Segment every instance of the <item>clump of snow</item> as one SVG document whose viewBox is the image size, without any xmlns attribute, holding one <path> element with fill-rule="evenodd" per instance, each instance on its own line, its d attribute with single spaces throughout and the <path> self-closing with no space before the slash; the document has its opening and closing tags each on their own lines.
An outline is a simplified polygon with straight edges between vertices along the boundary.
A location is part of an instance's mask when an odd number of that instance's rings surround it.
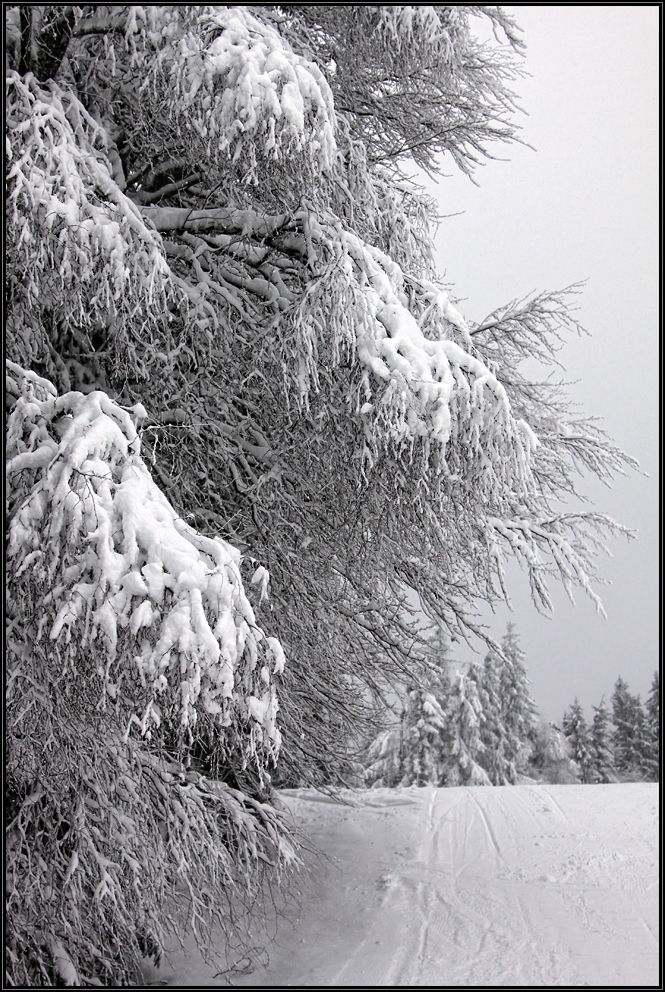
<svg viewBox="0 0 665 992">
<path fill-rule="evenodd" d="M 10 520 L 8 555 L 18 560 L 17 575 L 30 568 L 45 576 L 49 590 L 44 600 L 51 641 L 69 643 L 74 637 L 83 649 L 97 640 L 108 660 L 100 669 L 102 699 L 115 697 L 123 665 L 133 665 L 150 696 L 146 710 L 132 716 L 127 733 L 135 723 L 143 735 L 160 722 L 160 696 L 176 691 L 182 726 L 192 727 L 203 710 L 221 727 L 229 726 L 235 713 L 252 721 L 252 738 L 275 757 L 281 738 L 276 724 L 277 698 L 266 659 L 274 659 L 273 674 L 283 671 L 284 655 L 277 639 L 264 637 L 245 592 L 240 571 L 240 553 L 224 540 L 200 535 L 179 516 L 153 480 L 140 454 L 140 440 L 134 422 L 145 410 L 124 411 L 103 392 L 57 394 L 51 384 L 9 362 L 8 369 L 19 379 L 22 393 L 9 416 L 7 442 L 9 488 L 23 485 L 26 490 Z M 122 657 L 118 649 L 121 632 L 128 632 L 132 652 L 124 635 Z M 25 483 L 23 473 L 35 473 Z"/>
<path fill-rule="evenodd" d="M 256 181 L 255 151 L 258 147 L 265 156 L 278 159 L 296 152 L 306 151 L 310 160 L 319 170 L 330 170 L 335 160 L 334 113 L 332 93 L 323 74 L 316 64 L 296 54 L 284 44 L 275 26 L 260 22 L 246 7 L 200 7 L 194 22 L 183 11 L 182 22 L 178 23 L 179 16 L 158 14 L 159 8 L 148 8 L 150 43 L 159 50 L 157 64 L 164 71 L 174 98 L 174 105 L 184 124 L 205 140 L 210 153 L 232 157 L 235 162 L 244 152 L 253 162 L 247 177 Z M 150 76 L 145 85 L 148 93 Z"/>
</svg>

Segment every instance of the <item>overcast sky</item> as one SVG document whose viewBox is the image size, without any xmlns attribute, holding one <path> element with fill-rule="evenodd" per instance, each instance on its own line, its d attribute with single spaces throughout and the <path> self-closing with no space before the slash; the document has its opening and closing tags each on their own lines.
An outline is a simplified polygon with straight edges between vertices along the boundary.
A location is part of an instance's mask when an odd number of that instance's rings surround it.
<svg viewBox="0 0 665 992">
<path fill-rule="evenodd" d="M 523 138 L 537 150 L 516 146 L 496 152 L 509 161 L 493 161 L 477 171 L 478 188 L 453 170 L 433 188 L 443 213 L 465 212 L 442 222 L 437 238 L 438 262 L 468 318 L 478 321 L 499 305 L 535 290 L 557 289 L 587 278 L 577 315 L 592 337 L 572 340 L 559 355 L 569 379 L 581 380 L 570 391 L 588 413 L 603 417 L 603 426 L 623 449 L 637 458 L 650 479 L 632 472 L 608 490 L 593 479 L 581 482 L 581 491 L 593 497 L 596 509 L 639 531 L 636 542 L 611 541 L 612 558 L 600 561 L 602 574 L 614 584 L 597 588 L 609 617 L 604 621 L 581 590 L 573 607 L 561 589 L 553 588 L 555 607 L 553 619 L 540 618 L 530 603 L 526 577 L 517 567 L 510 572 L 514 612 L 504 609 L 488 619 L 493 635 L 502 636 L 508 618 L 517 623 L 535 698 L 544 717 L 557 721 L 576 695 L 588 711 L 604 696 L 607 701 L 619 674 L 644 698 L 658 663 L 658 539 L 658 248 L 659 187 L 658 178 L 659 10 L 657 6 L 506 6 L 523 29 L 527 47 L 525 66 L 531 75 L 515 85 L 528 116 L 520 115 Z M 456 658 L 470 660 L 470 651 L 455 648 Z"/>
</svg>

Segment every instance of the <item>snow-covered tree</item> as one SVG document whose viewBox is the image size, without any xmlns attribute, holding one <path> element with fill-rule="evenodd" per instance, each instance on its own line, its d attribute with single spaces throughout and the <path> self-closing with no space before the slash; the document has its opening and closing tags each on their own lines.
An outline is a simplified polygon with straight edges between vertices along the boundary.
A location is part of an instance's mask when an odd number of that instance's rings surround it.
<svg viewBox="0 0 665 992">
<path fill-rule="evenodd" d="M 408 692 L 399 724 L 393 724 L 373 741 L 368 751 L 365 776 L 368 784 L 387 787 L 418 785 L 452 786 L 491 785 L 490 779 L 478 762 L 478 755 L 485 749 L 479 733 L 484 717 L 477 687 L 475 665 L 467 673 L 449 672 L 445 667 L 431 674 L 427 690 L 413 688 Z"/>
<path fill-rule="evenodd" d="M 462 785 L 490 785 L 489 777 L 475 759 L 484 748 L 480 736 L 480 728 L 484 718 L 477 685 L 478 673 L 477 666 L 471 666 L 467 673 L 458 672 L 450 654 L 450 643 L 441 627 L 433 627 L 424 636 L 429 656 L 429 665 L 424 688 L 410 688 L 406 695 L 399 723 L 393 723 L 374 739 L 368 751 L 365 778 L 368 783 L 376 786 L 419 785 L 453 786 Z"/>
<path fill-rule="evenodd" d="M 379 733 L 377 737 L 371 741 L 366 753 L 364 776 L 364 780 L 367 786 L 393 788 L 400 785 L 403 777 L 402 762 L 403 755 L 402 742 L 402 726 L 399 721 Z"/>
<path fill-rule="evenodd" d="M 481 729 L 485 719 L 477 685 L 479 672 L 473 664 L 466 673 L 458 673 L 453 680 L 445 701 L 443 737 L 443 769 L 440 784 L 448 786 L 471 785 L 487 786 L 492 784 L 486 772 L 479 762 L 481 753 L 484 749 L 481 733 Z"/>
<path fill-rule="evenodd" d="M 502 716 L 505 728 L 515 738 L 514 750 L 517 767 L 521 768 L 528 759 L 534 732 L 534 723 L 538 714 L 538 708 L 529 691 L 530 683 L 524 663 L 525 656 L 520 646 L 515 624 L 508 622 L 505 636 L 501 640 L 501 647 L 507 663 L 501 670 Z"/>
<path fill-rule="evenodd" d="M 525 774 L 533 746 L 537 708 L 529 693 L 527 673 L 523 663 L 524 655 L 520 648 L 514 624 L 509 623 L 501 644 L 502 658 L 492 649 L 485 658 L 480 681 L 480 700 L 485 717 L 480 736 L 485 749 L 479 760 L 494 785 L 515 784 L 520 774 Z"/>
<path fill-rule="evenodd" d="M 531 768 L 536 775 L 545 782 L 555 784 L 574 784 L 580 781 L 579 768 L 571 757 L 570 750 L 570 744 L 561 729 L 551 722 L 541 722 L 537 728 L 536 732 L 534 749 L 531 760 Z"/>
<path fill-rule="evenodd" d="M 570 756 L 579 768 L 581 782 L 586 784 L 594 781 L 594 749 L 582 707 L 577 696 L 572 705 L 564 714 L 562 724 L 562 730 L 569 743 L 570 751 Z"/>
<path fill-rule="evenodd" d="M 591 763 L 591 781 L 598 783 L 607 783 L 616 781 L 611 735 L 611 719 L 609 711 L 602 700 L 598 707 L 593 707 L 594 715 L 590 731 Z"/>
<path fill-rule="evenodd" d="M 227 925 L 228 906 L 258 881 L 261 859 L 279 864 L 292 857 L 286 831 L 268 799 L 269 771 L 280 749 L 275 682 L 285 663 L 281 645 L 258 626 L 239 571 L 240 553 L 220 538 L 205 537 L 181 519 L 154 482 L 141 455 L 141 440 L 135 427 L 146 414 L 139 403 L 127 412 L 102 391 L 58 394 L 50 382 L 8 360 L 7 386 L 13 401 L 7 429 L 9 537 L 8 546 L 6 764 L 8 976 L 10 985 L 122 985 L 139 980 L 141 954 L 159 959 L 168 930 L 190 923 L 204 946 L 213 924 Z M 191 763 L 199 748 L 209 754 L 213 742 L 215 781 L 209 780 Z M 191 899 L 169 902 L 174 888 L 185 886 Z"/>
<path fill-rule="evenodd" d="M 498 140 L 514 140 L 512 81 L 522 73 L 517 28 L 499 8 L 470 5 L 419 7 L 324 5 L 6 5 L 6 334 L 9 369 L 9 717 L 14 798 L 9 957 L 13 984 L 48 984 L 56 975 L 123 984 L 135 965 L 138 942 L 157 947 L 159 926 L 141 919 L 185 865 L 212 872 L 210 884 L 191 882 L 193 922 L 216 900 L 218 849 L 239 866 L 278 835 L 266 806 L 270 781 L 343 781 L 350 769 L 349 744 L 388 682 L 421 684 L 428 654 L 418 630 L 420 610 L 456 638 L 479 632 L 473 603 L 505 599 L 504 562 L 511 555 L 525 564 L 536 605 L 549 609 L 548 575 L 591 595 L 600 535 L 623 530 L 598 512 L 566 512 L 556 498 L 574 493 L 577 473 L 589 470 L 606 480 L 632 462 L 593 423 L 572 413 L 561 386 L 529 380 L 522 364 L 530 358 L 552 365 L 565 332 L 579 332 L 568 292 L 538 294 L 470 326 L 435 273 L 430 234 L 433 206 L 407 175 L 413 161 L 434 170 L 450 157 L 467 174 Z M 160 853 L 172 830 L 187 832 L 189 801 L 169 794 L 162 771 L 200 810 L 220 809 L 228 825 L 221 845 L 208 819 L 204 843 Z M 189 761 L 226 784 L 221 799 L 178 777 Z M 493 23 L 497 42 L 481 45 L 472 31 L 476 17 Z M 71 909 L 51 914 L 45 892 Z M 129 799 L 110 798 L 121 777 Z M 131 831 L 153 809 L 151 829 Z"/>
<path fill-rule="evenodd" d="M 642 766 L 648 779 L 654 781 L 658 781 L 660 777 L 660 737 L 659 674 L 657 670 L 654 674 L 649 694 L 644 704 L 645 716 L 645 746 L 643 754 Z"/>
<path fill-rule="evenodd" d="M 419 689 L 413 689 L 408 693 L 407 702 L 402 715 L 400 734 L 400 766 L 401 776 L 398 784 L 406 786 L 413 785 L 422 786 L 431 784 L 438 785 L 443 784 L 445 761 L 444 743 L 442 735 L 445 725 L 445 715 L 440 701 L 433 692 Z"/>
<path fill-rule="evenodd" d="M 615 684 L 612 696 L 613 745 L 614 761 L 617 772 L 626 780 L 641 780 L 644 776 L 644 756 L 647 750 L 647 732 L 644 708 L 638 695 L 631 694 L 625 681 L 620 676 Z"/>
<path fill-rule="evenodd" d="M 483 752 L 480 760 L 493 785 L 511 784 L 515 778 L 515 769 L 511 768 L 510 759 L 506 752 L 507 732 L 502 719 L 502 705 L 500 681 L 502 662 L 494 652 L 489 652 L 484 661 L 481 678 L 478 683 L 478 688 L 484 719 L 481 729 L 481 739 L 483 746 Z"/>
</svg>

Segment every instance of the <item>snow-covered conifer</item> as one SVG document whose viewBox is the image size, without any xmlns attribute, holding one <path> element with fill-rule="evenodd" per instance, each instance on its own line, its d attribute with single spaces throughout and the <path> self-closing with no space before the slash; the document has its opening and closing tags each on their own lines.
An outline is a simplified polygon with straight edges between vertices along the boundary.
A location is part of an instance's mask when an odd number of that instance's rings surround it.
<svg viewBox="0 0 665 992">
<path fill-rule="evenodd" d="M 479 757 L 484 748 L 481 736 L 481 728 L 485 719 L 477 685 L 478 670 L 472 665 L 466 673 L 458 673 L 453 680 L 445 701 L 443 737 L 443 747 L 444 757 L 441 784 L 448 786 L 467 785 L 471 786 L 492 784 L 486 772 L 479 762 Z"/>
<path fill-rule="evenodd" d="M 368 749 L 365 763 L 364 780 L 369 786 L 393 788 L 401 784 L 403 776 L 402 765 L 403 754 L 402 741 L 402 723 L 397 723 L 379 734 L 370 744 Z"/>
<path fill-rule="evenodd" d="M 444 772 L 446 765 L 446 750 L 444 745 L 443 732 L 446 725 L 446 716 L 442 703 L 446 678 L 443 674 L 437 684 L 437 692 L 414 688 L 409 691 L 401 718 L 399 745 L 400 749 L 400 785 L 441 785 L 444 781 Z"/>
<path fill-rule="evenodd" d="M 485 658 L 480 681 L 480 695 L 485 718 L 481 734 L 484 750 L 480 760 L 494 785 L 515 784 L 520 774 L 525 774 L 533 746 L 534 726 L 537 708 L 528 691 L 529 682 L 523 662 L 524 657 L 514 625 L 510 622 L 501 643 L 502 657 L 492 649 Z"/>
<path fill-rule="evenodd" d="M 536 731 L 534 752 L 531 761 L 531 767 L 538 777 L 547 783 L 558 784 L 573 784 L 580 782 L 580 770 L 570 755 L 570 746 L 568 740 L 560 728 L 550 722 L 541 722 Z"/>
<path fill-rule="evenodd" d="M 514 769 L 511 769 L 510 760 L 506 752 L 507 731 L 503 723 L 500 681 L 500 667 L 502 663 L 494 652 L 489 652 L 484 661 L 481 676 L 478 682 L 478 688 L 484 719 L 481 729 L 481 738 L 483 750 L 480 760 L 493 785 L 511 784 L 514 779 Z"/>
<path fill-rule="evenodd" d="M 588 783 L 593 781 L 595 772 L 594 765 L 594 750 L 589 731 L 580 702 L 576 697 L 572 705 L 564 714 L 562 724 L 563 732 L 568 741 L 570 749 L 570 756 L 577 765 L 580 771 L 580 778 L 582 783 Z"/>
<path fill-rule="evenodd" d="M 591 781 L 599 783 L 616 782 L 616 775 L 612 750 L 611 735 L 611 719 L 609 711 L 602 700 L 598 707 L 593 707 L 594 715 L 590 731 L 591 765 Z"/>
<path fill-rule="evenodd" d="M 655 671 L 649 693 L 644 706 L 646 721 L 645 733 L 646 741 L 643 757 L 643 767 L 649 780 L 658 781 L 660 776 L 660 757 L 659 752 L 660 748 L 659 685 L 659 672 Z"/>
<path fill-rule="evenodd" d="M 644 708 L 638 695 L 631 694 L 627 684 L 620 676 L 615 684 L 612 696 L 613 748 L 615 766 L 622 779 L 631 781 L 645 778 L 643 765 L 645 753 L 647 749 L 647 732 Z"/>
</svg>

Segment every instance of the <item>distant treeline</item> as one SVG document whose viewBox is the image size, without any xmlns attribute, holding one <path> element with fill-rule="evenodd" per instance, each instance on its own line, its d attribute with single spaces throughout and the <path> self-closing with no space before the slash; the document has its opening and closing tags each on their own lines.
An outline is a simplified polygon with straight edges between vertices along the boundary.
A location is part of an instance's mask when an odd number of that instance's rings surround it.
<svg viewBox="0 0 665 992">
<path fill-rule="evenodd" d="M 366 784 L 387 787 L 433 784 L 439 786 L 474 785 L 507 785 L 532 780 L 556 783 L 602 783 L 622 781 L 659 781 L 659 676 L 656 672 L 646 703 L 631 693 L 625 680 L 618 678 L 608 707 L 601 700 L 589 725 L 577 698 L 565 713 L 560 726 L 539 719 L 538 709 L 529 692 L 529 681 L 514 624 L 509 624 L 501 643 L 501 654 L 490 650 L 482 664 L 473 664 L 460 672 L 450 656 L 449 645 L 440 630 L 431 632 L 431 677 L 427 686 L 407 688 L 399 720 L 369 744 L 366 752 L 364 774 Z"/>
<path fill-rule="evenodd" d="M 627 684 L 621 677 L 617 679 L 611 699 L 611 710 L 601 701 L 597 707 L 593 707 L 593 721 L 588 725 L 578 698 L 564 714 L 561 729 L 568 745 L 570 761 L 574 764 L 576 779 L 584 783 L 622 781 L 659 781 L 659 673 L 655 671 L 649 695 L 643 705 L 639 695 L 632 695 Z"/>
</svg>

